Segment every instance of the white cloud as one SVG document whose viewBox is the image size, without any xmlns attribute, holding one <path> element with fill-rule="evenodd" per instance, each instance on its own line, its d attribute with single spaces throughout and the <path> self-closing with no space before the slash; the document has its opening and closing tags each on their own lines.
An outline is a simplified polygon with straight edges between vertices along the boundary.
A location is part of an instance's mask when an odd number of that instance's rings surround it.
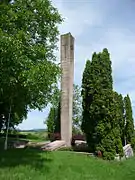
<svg viewBox="0 0 135 180">
<path fill-rule="evenodd" d="M 72 33 L 75 38 L 83 33 L 84 28 L 88 25 L 88 26 L 92 26 L 92 27 L 96 26 L 100 26 L 102 23 L 102 16 L 100 16 L 100 12 L 98 10 L 95 5 L 95 3 L 89 3 L 89 1 L 84 1 L 83 6 L 77 6 L 76 7 L 75 9 L 70 9 L 65 7 L 67 6 L 64 6 L 64 1 L 60 0 L 54 0 L 52 1 L 55 7 L 56 6 L 58 9 L 60 14 L 62 14 L 62 16 L 64 19 L 64 21 L 60 27 L 60 30 L 61 34 L 67 33 L 68 32 L 72 32 Z M 76 0 L 76 5 L 77 5 L 77 2 Z"/>
</svg>

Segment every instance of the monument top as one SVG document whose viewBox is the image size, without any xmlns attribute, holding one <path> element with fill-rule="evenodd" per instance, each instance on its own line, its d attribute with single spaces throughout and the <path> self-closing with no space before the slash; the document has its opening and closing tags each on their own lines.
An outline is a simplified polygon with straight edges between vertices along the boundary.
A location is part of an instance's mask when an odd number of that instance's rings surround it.
<svg viewBox="0 0 135 180">
<path fill-rule="evenodd" d="M 74 40 L 74 38 L 70 32 L 68 33 L 63 34 L 60 36 L 71 36 Z"/>
</svg>

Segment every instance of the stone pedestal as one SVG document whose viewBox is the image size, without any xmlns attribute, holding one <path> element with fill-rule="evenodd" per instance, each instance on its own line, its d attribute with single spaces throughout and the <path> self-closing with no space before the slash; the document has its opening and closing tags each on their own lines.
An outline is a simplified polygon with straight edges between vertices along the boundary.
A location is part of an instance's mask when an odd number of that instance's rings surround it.
<svg viewBox="0 0 135 180">
<path fill-rule="evenodd" d="M 62 35 L 61 36 L 61 66 L 62 70 L 61 85 L 61 124 L 61 139 L 64 140 L 67 146 L 71 146 L 72 130 L 72 120 L 73 102 L 73 90 L 74 72 L 74 39 L 70 33 Z"/>
</svg>

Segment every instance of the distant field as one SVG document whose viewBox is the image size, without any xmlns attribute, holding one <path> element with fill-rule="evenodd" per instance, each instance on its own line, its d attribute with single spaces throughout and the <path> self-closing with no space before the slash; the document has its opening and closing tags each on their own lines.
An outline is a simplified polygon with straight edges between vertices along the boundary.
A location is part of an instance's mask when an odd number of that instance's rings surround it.
<svg viewBox="0 0 135 180">
<path fill-rule="evenodd" d="M 26 132 L 28 131 L 24 132 L 18 132 L 18 135 L 22 134 L 27 136 L 24 137 L 26 138 L 18 138 L 18 137 L 16 134 L 15 137 L 10 137 L 10 136 L 9 134 L 8 140 L 8 144 L 10 144 L 10 142 L 15 141 L 19 141 L 17 140 L 21 141 L 25 141 L 40 142 L 49 140 L 47 138 L 47 132 L 45 131 L 35 131 L 37 132 L 32 131 L 28 132 L 30 131 Z M 4 145 L 5 137 L 0 137 L 0 150 L 3 149 Z"/>
<path fill-rule="evenodd" d="M 48 153 L 35 150 L 25 149 L 14 149 L 16 150 L 5 151 L 1 151 L 0 156 L 0 180 L 135 180 L 135 158 L 134 158 L 120 162 L 109 162 L 98 159 L 84 155 L 77 154 L 66 152 L 52 152 Z"/>
<path fill-rule="evenodd" d="M 37 140 L 42 141 L 47 140 L 47 132 L 45 131 L 34 131 L 36 132 L 32 131 L 22 131 L 24 132 L 19 132 L 19 134 L 22 134 L 27 135 L 27 139 L 32 140 L 36 140 L 39 141 Z"/>
</svg>

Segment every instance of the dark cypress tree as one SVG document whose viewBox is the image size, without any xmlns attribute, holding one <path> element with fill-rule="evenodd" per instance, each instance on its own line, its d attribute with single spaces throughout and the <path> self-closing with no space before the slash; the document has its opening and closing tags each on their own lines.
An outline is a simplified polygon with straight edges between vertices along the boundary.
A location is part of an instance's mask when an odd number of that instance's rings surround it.
<svg viewBox="0 0 135 180">
<path fill-rule="evenodd" d="M 56 113 L 54 118 L 55 122 L 55 127 L 54 132 L 56 133 L 60 133 L 61 132 L 60 125 L 60 120 L 61 108 L 60 103 L 59 101 L 58 107 L 56 109 Z"/>
<path fill-rule="evenodd" d="M 94 53 L 92 57 L 92 61 L 87 61 L 85 69 L 83 75 L 82 83 L 83 111 L 82 131 L 85 133 L 87 138 L 87 142 L 90 148 L 90 150 L 94 151 L 99 150 L 103 153 L 103 157 L 106 159 L 112 159 L 114 158 L 116 153 L 119 152 L 123 153 L 122 152 L 122 145 L 120 136 L 120 132 L 117 123 L 118 118 L 115 117 L 118 110 L 116 107 L 115 94 L 113 91 L 113 86 L 112 71 L 110 57 L 107 49 L 103 49 L 103 52 L 98 54 Z M 117 148 L 116 145 L 116 138 L 117 140 L 117 144 L 119 144 Z M 116 135 L 120 137 L 116 137 L 116 136 Z"/>
<path fill-rule="evenodd" d="M 60 138 L 60 102 L 57 107 L 56 105 L 55 108 L 53 105 L 50 109 L 50 111 L 48 116 L 45 122 L 45 123 L 47 126 L 47 130 L 49 139 L 53 137 L 51 136 L 55 136 L 52 134 L 56 133 Z"/>
<path fill-rule="evenodd" d="M 8 4 L 12 1 L 10 0 L 0 0 L 0 5 L 4 3 L 7 4 Z"/>
<path fill-rule="evenodd" d="M 128 95 L 124 98 L 125 110 L 125 136 L 126 144 L 132 144 L 132 139 L 134 135 L 134 122 L 133 118 L 132 111 L 131 101 L 129 95 Z"/>
<path fill-rule="evenodd" d="M 111 90 L 113 89 L 113 85 L 112 70 L 110 56 L 110 55 L 107 49 L 105 49 L 107 48 L 103 49 L 102 53 L 100 53 L 100 61 L 101 71 L 102 79 L 102 83 L 101 88 L 102 86 L 103 90 Z"/>
<path fill-rule="evenodd" d="M 124 154 L 123 152 L 124 136 L 124 124 L 125 126 L 124 117 L 124 112 L 123 99 L 122 95 L 117 93 L 118 92 L 114 92 L 114 104 L 113 102 L 114 108 L 114 118 L 113 116 L 112 120 L 115 121 L 114 126 L 114 131 L 115 141 L 116 149 L 116 153 L 120 155 L 121 158 Z"/>
<path fill-rule="evenodd" d="M 51 107 L 50 110 L 49 114 L 45 122 L 46 126 L 47 124 L 47 129 L 48 135 L 54 133 L 55 128 L 55 124 L 54 120 L 55 114 L 56 112 L 54 107 Z"/>
<path fill-rule="evenodd" d="M 92 111 L 92 107 L 90 111 L 90 108 L 93 101 L 93 96 L 95 92 L 95 88 L 93 87 L 94 73 L 91 72 L 95 70 L 93 66 L 93 65 L 90 60 L 87 60 L 84 72 L 83 71 L 82 86 L 82 105 L 83 109 L 82 116 L 82 131 L 85 133 L 88 145 L 91 151 L 94 151 L 95 148 L 94 147 L 93 132 L 94 134 L 94 120 Z M 95 62 L 97 57 L 96 53 L 94 53 L 92 59 L 96 58 L 95 59 Z"/>
<path fill-rule="evenodd" d="M 124 110 L 124 100 L 121 94 L 118 95 L 117 93 L 116 100 L 116 101 L 118 105 L 118 123 L 120 127 L 120 134 L 123 147 L 125 144 L 125 125 Z"/>
</svg>

